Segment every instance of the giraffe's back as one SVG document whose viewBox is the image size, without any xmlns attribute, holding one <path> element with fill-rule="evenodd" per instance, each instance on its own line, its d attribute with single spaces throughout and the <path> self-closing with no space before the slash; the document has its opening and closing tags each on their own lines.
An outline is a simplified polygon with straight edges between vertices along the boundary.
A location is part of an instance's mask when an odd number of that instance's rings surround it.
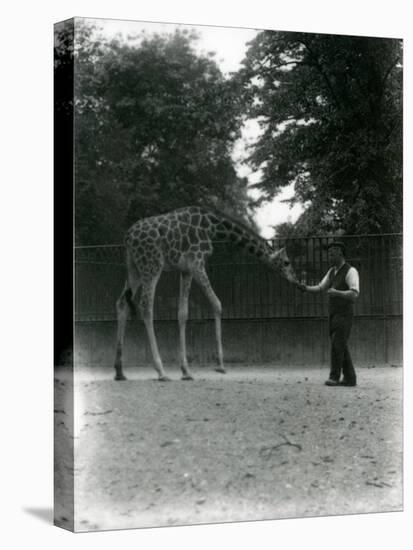
<svg viewBox="0 0 413 550">
<path fill-rule="evenodd" d="M 139 220 L 128 230 L 125 240 L 128 251 L 134 260 L 135 265 L 140 269 L 160 266 L 166 269 L 185 269 L 193 262 L 205 262 L 206 258 L 211 255 L 213 250 L 212 241 L 214 231 L 213 214 L 199 207 L 188 207 L 179 209 L 168 213 Z"/>
</svg>

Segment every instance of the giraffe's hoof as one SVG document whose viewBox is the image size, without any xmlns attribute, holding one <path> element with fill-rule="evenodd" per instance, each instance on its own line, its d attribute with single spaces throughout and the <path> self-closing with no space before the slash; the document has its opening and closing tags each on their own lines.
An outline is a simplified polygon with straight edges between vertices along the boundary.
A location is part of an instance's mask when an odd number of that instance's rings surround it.
<svg viewBox="0 0 413 550">
<path fill-rule="evenodd" d="M 158 381 L 163 382 L 167 382 L 172 380 L 167 376 L 165 375 L 160 377 L 159 376 Z"/>
<path fill-rule="evenodd" d="M 182 376 L 182 380 L 188 381 L 192 381 L 194 380 L 193 376 L 189 375 L 191 374 L 187 374 Z"/>
<path fill-rule="evenodd" d="M 217 372 L 224 374 L 226 373 L 226 370 L 222 367 L 218 367 L 214 369 Z"/>
<path fill-rule="evenodd" d="M 122 374 L 116 374 L 114 378 L 114 380 L 119 381 L 127 380 L 127 378 Z"/>
</svg>

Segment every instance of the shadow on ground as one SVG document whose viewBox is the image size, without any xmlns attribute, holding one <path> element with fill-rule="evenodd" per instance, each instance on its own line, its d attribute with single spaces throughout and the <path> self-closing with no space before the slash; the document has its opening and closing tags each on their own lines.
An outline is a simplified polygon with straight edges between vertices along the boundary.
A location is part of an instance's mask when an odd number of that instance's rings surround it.
<svg viewBox="0 0 413 550">
<path fill-rule="evenodd" d="M 51 525 L 53 525 L 53 509 L 51 508 L 43 508 L 29 507 L 31 508 L 26 508 L 25 507 L 24 512 L 37 518 L 38 519 Z"/>
</svg>

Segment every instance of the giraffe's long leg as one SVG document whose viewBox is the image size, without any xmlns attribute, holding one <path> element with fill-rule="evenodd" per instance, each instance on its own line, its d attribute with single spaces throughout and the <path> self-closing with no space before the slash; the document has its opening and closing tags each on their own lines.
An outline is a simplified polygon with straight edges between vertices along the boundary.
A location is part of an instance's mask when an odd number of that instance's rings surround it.
<svg viewBox="0 0 413 550">
<path fill-rule="evenodd" d="M 158 273 L 146 281 L 143 282 L 140 303 L 140 307 L 142 315 L 147 332 L 153 359 L 154 363 L 154 367 L 157 372 L 160 381 L 165 381 L 169 380 L 164 371 L 161 358 L 158 347 L 153 324 L 153 311 L 156 286 L 160 276 L 161 270 Z"/>
<path fill-rule="evenodd" d="M 204 267 L 199 267 L 194 272 L 194 278 L 201 287 L 204 293 L 210 302 L 213 309 L 215 322 L 216 344 L 217 342 L 218 360 L 219 365 L 215 370 L 222 373 L 226 372 L 224 367 L 223 360 L 222 334 L 221 323 L 222 307 L 219 299 L 213 290 Z"/>
<path fill-rule="evenodd" d="M 115 362 L 114 366 L 116 373 L 115 380 L 127 380 L 123 373 L 122 358 L 124 343 L 124 339 L 126 326 L 129 315 L 133 312 L 133 299 L 137 289 L 138 284 L 134 284 L 134 290 L 131 289 L 128 282 L 127 282 L 116 304 L 117 314 L 117 342 Z"/>
<path fill-rule="evenodd" d="M 188 272 L 182 272 L 180 279 L 180 292 L 178 316 L 180 339 L 180 355 L 182 375 L 182 380 L 194 380 L 188 369 L 188 366 L 186 350 L 186 325 L 188 317 L 188 304 L 189 296 L 192 280 L 192 274 Z"/>
</svg>

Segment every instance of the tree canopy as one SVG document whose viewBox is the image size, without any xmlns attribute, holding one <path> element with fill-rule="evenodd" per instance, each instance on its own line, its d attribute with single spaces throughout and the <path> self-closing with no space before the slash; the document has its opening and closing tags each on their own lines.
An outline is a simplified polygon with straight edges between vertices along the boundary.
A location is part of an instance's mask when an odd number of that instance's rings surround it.
<svg viewBox="0 0 413 550">
<path fill-rule="evenodd" d="M 233 145 L 240 135 L 241 120 L 240 97 L 234 80 L 224 78 L 212 56 L 197 54 L 194 48 L 196 36 L 188 31 L 177 31 L 171 35 L 142 35 L 128 42 L 117 39 L 106 43 L 90 26 L 77 27 L 75 50 L 76 216 L 77 243 L 111 242 L 121 240 L 126 227 L 137 219 L 187 205 L 213 205 L 245 219 L 248 215 L 247 180 L 238 177 L 231 156 Z"/>
<path fill-rule="evenodd" d="M 402 220 L 402 46 L 401 40 L 347 36 L 265 31 L 258 34 L 250 46 L 240 75 L 248 108 L 248 116 L 258 119 L 262 132 L 252 149 L 249 160 L 255 170 L 262 170 L 262 178 L 256 186 L 262 193 L 260 201 L 270 200 L 288 185 L 294 184 L 294 195 L 290 203 L 301 202 L 305 207 L 305 212 L 296 224 L 284 224 L 279 228 L 284 234 L 292 231 L 317 234 L 340 230 L 349 233 L 401 232 Z"/>
<path fill-rule="evenodd" d="M 276 228 L 279 235 L 398 232 L 402 230 L 402 41 L 391 39 L 268 31 L 259 32 L 248 47 L 242 68 L 229 78 L 223 76 L 212 54 L 199 54 L 195 48 L 197 37 L 192 31 L 179 30 L 172 34 L 142 34 L 126 39 L 108 39 L 95 27 L 76 20 L 73 39 L 62 26 L 55 39 L 55 71 L 62 88 L 74 62 L 76 244 L 95 244 L 121 242 L 126 228 L 137 219 L 191 204 L 217 207 L 252 224 L 251 207 L 272 199 L 284 188 L 293 184 L 295 192 L 289 202 L 303 204 L 304 212 L 296 223 L 285 222 Z M 257 119 L 262 131 L 249 149 L 245 162 L 262 177 L 255 185 L 261 197 L 254 202 L 248 192 L 248 181 L 238 176 L 232 153 L 244 123 L 248 119 Z M 68 97 L 58 108 L 72 109 L 71 87 L 67 85 Z"/>
</svg>

